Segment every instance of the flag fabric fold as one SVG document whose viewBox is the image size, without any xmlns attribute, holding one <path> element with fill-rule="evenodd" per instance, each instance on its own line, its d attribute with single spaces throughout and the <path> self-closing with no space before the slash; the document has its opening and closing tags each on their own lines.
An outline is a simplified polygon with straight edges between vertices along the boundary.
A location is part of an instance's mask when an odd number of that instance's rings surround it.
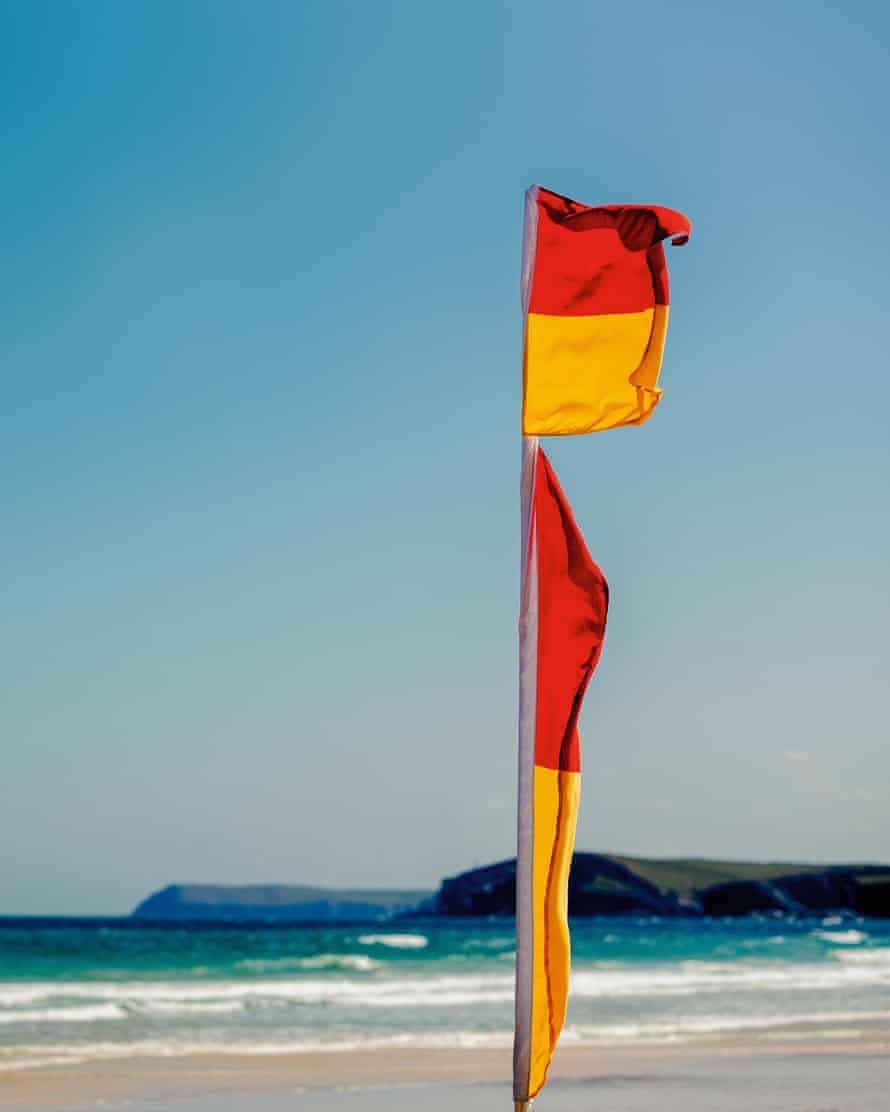
<svg viewBox="0 0 890 1112">
<path fill-rule="evenodd" d="M 667 239 L 677 246 L 688 241 L 691 222 L 681 213 L 659 206 L 605 205 L 592 208 L 535 185 L 526 194 L 526 243 L 523 268 L 523 299 L 525 318 L 522 426 L 525 435 L 573 435 L 644 423 L 651 415 L 662 394 L 658 385 L 668 321 L 669 287 L 663 242 Z"/>
<path fill-rule="evenodd" d="M 551 1056 L 565 1019 L 569 983 L 568 880 L 573 851 L 580 787 L 580 759 L 577 723 L 584 695 L 601 653 L 608 603 L 608 587 L 601 571 L 592 559 L 552 466 L 535 438 L 523 439 L 523 565 L 520 628 L 520 692 L 519 827 L 517 877 L 517 954 L 516 1037 L 514 1049 L 514 1099 L 521 1108 L 544 1084 Z"/>
</svg>

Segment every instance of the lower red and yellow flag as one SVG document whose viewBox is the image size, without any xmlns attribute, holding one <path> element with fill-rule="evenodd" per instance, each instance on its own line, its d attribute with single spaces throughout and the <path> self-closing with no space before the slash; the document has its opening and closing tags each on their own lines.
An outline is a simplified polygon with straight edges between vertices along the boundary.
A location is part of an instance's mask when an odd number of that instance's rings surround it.
<svg viewBox="0 0 890 1112">
<path fill-rule="evenodd" d="M 514 1050 L 514 1100 L 519 1110 L 543 1088 L 554 1049 L 565 1019 L 569 982 L 568 880 L 573 851 L 580 790 L 580 758 L 577 722 L 586 689 L 600 657 L 608 608 L 608 587 L 602 572 L 592 559 L 553 468 L 535 438 L 524 438 L 522 475 L 523 545 L 520 633 L 519 784 L 517 890 L 516 1024 Z"/>
</svg>

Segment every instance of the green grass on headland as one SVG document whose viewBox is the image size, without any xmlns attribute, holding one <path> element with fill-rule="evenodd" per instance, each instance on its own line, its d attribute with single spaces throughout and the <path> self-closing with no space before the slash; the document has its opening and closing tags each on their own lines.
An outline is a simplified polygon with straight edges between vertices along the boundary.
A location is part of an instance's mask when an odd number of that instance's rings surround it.
<svg viewBox="0 0 890 1112">
<path fill-rule="evenodd" d="M 639 876 L 663 890 L 684 898 L 690 898 L 698 891 L 713 885 L 734 881 L 753 881 L 768 880 L 792 874 L 824 872 L 829 866 L 783 862 L 736 862 L 693 858 L 661 859 L 645 859 L 620 855 L 607 854 L 610 858 L 626 866 Z"/>
</svg>

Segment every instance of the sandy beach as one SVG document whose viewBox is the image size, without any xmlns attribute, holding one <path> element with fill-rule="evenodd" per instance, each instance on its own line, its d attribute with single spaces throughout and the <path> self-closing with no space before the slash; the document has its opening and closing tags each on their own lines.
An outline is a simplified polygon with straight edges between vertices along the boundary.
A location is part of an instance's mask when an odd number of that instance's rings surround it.
<svg viewBox="0 0 890 1112">
<path fill-rule="evenodd" d="M 136 1112 L 239 1110 L 255 1109 L 273 1112 L 295 1107 L 323 1112 L 377 1112 L 415 1108 L 420 1100 L 428 1112 L 441 1112 L 459 1106 L 464 1112 L 509 1106 L 509 1053 L 502 1050 L 448 1050 L 434 1051 L 320 1053 L 280 1056 L 134 1058 L 9 1073 L 0 1082 L 0 1107 L 33 1110 L 97 1108 Z M 604 1107 L 614 1112 L 655 1109 L 802 1112 L 886 1112 L 890 1082 L 890 1027 L 877 1026 L 855 1031 L 827 1032 L 798 1038 L 714 1039 L 681 1044 L 622 1047 L 564 1047 L 559 1050 L 548 1087 L 536 1103 L 541 1112 Z"/>
</svg>

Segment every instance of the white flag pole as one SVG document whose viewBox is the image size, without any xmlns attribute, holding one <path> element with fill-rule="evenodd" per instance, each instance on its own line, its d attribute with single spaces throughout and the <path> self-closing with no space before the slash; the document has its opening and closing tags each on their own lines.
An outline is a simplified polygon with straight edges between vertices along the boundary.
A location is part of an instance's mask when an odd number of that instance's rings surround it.
<svg viewBox="0 0 890 1112">
<path fill-rule="evenodd" d="M 533 510 L 538 438 L 522 436 L 521 475 L 520 486 L 521 524 L 519 659 L 518 772 L 516 902 L 516 965 L 513 1091 L 515 1112 L 525 1112 L 529 1105 L 534 937 L 533 906 L 534 794 L 534 763 L 537 655 L 537 564 Z M 537 187 L 533 186 L 526 193 L 525 200 L 521 287 L 523 318 L 523 343 L 534 261 L 537 227 Z"/>
</svg>

